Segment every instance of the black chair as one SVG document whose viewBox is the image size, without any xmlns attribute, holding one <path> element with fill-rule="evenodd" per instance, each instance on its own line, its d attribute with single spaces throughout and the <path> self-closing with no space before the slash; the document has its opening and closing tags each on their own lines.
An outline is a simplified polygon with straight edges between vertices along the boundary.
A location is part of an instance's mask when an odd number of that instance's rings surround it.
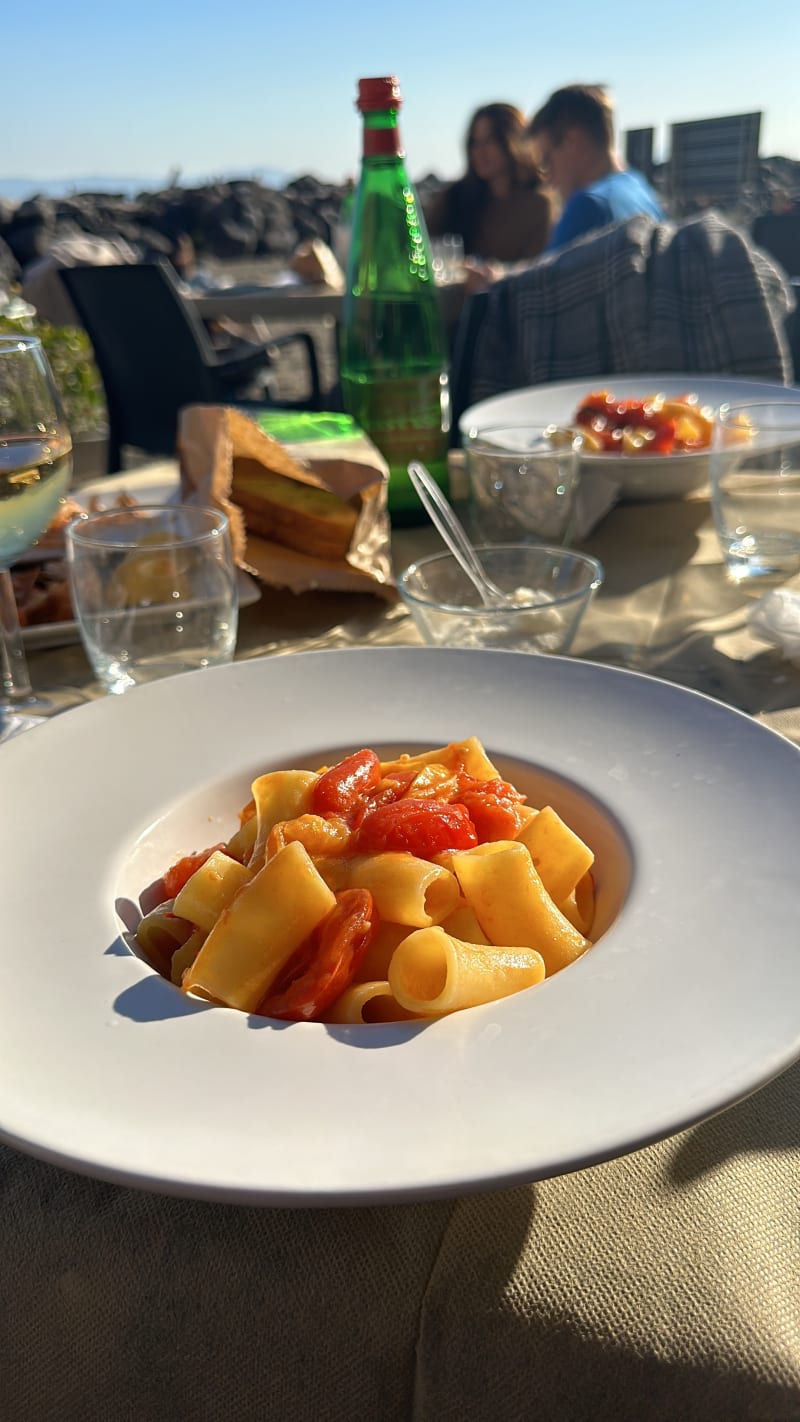
<svg viewBox="0 0 800 1422">
<path fill-rule="evenodd" d="M 322 403 L 316 351 L 310 334 L 303 332 L 280 335 L 258 346 L 243 341 L 227 352 L 216 352 L 200 317 L 180 291 L 176 274 L 167 262 L 148 263 L 66 268 L 59 273 L 90 339 L 105 390 L 109 419 L 108 472 L 120 470 L 122 445 L 132 445 L 150 454 L 172 455 L 175 450 L 178 413 L 182 406 L 198 403 L 231 404 L 253 408 L 276 404 L 273 396 L 274 362 L 280 348 L 298 342 L 306 349 L 311 387 L 307 401 L 281 403 L 286 407 L 320 409 Z"/>
<path fill-rule="evenodd" d="M 454 338 L 450 377 L 451 422 L 450 448 L 459 448 L 462 442 L 458 419 L 474 401 L 471 394 L 473 361 L 477 339 L 488 309 L 488 292 L 479 292 L 466 297 Z M 795 310 L 787 316 L 785 329 L 793 368 L 793 383 L 800 387 L 800 277 L 790 280 L 796 303 Z"/>
<path fill-rule="evenodd" d="M 800 212 L 783 214 L 763 214 L 755 219 L 752 228 L 752 237 L 754 244 L 761 248 L 774 258 L 790 278 L 800 277 Z"/>
</svg>

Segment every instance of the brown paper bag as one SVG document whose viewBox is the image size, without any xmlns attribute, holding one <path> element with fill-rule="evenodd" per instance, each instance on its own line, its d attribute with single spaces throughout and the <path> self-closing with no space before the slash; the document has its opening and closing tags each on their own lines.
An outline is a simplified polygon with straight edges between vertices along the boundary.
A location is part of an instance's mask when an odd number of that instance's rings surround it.
<svg viewBox="0 0 800 1422">
<path fill-rule="evenodd" d="M 361 434 L 333 447 L 326 439 L 288 446 L 280 444 L 241 411 L 228 406 L 186 406 L 180 413 L 177 439 L 183 499 L 224 509 L 229 518 L 237 564 L 269 585 L 288 588 L 297 593 L 313 589 L 372 592 L 393 600 L 397 596 L 391 576 L 390 527 L 386 504 L 387 464 L 369 440 Z"/>
</svg>

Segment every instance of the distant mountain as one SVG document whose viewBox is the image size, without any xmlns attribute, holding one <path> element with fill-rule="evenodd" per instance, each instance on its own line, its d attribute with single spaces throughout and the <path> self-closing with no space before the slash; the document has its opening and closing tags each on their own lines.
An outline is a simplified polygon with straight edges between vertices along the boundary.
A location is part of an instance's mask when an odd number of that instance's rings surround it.
<svg viewBox="0 0 800 1422">
<path fill-rule="evenodd" d="M 78 193 L 121 193 L 131 198 L 142 192 L 162 190 L 172 182 L 184 187 L 199 186 L 217 180 L 253 179 L 270 188 L 281 189 L 292 179 L 285 171 L 268 168 L 256 168 L 244 171 L 187 175 L 177 171 L 158 177 L 85 176 L 55 179 L 18 177 L 0 177 L 0 197 L 14 201 L 23 201 L 36 195 L 58 198 Z"/>
</svg>

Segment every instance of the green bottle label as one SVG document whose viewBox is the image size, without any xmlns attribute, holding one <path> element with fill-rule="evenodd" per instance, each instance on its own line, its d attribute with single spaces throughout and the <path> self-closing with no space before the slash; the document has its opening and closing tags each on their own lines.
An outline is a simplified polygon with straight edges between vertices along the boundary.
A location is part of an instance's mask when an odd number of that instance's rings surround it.
<svg viewBox="0 0 800 1422">
<path fill-rule="evenodd" d="M 447 390 L 447 378 L 434 372 L 416 376 L 400 376 L 388 379 L 370 378 L 360 381 L 343 378 L 344 402 L 359 424 L 366 430 L 391 467 L 405 469 L 410 460 L 435 461 L 442 458 L 447 446 L 447 439 L 443 427 L 443 399 Z"/>
</svg>

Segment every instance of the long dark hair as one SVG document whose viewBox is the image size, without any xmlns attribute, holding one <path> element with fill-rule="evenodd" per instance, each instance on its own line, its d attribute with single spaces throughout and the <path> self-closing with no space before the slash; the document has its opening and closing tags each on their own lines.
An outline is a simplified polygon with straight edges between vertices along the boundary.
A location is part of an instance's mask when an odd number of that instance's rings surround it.
<svg viewBox="0 0 800 1422">
<path fill-rule="evenodd" d="M 446 197 L 446 230 L 461 235 L 466 253 L 471 251 L 479 218 L 491 195 L 488 182 L 477 175 L 472 167 L 470 155 L 475 127 L 480 119 L 488 121 L 493 137 L 508 158 L 513 187 L 536 188 L 541 184 L 540 175 L 526 147 L 526 121 L 524 116 L 514 105 L 495 101 L 478 108 L 471 117 L 466 134 L 467 171 L 463 177 L 451 185 Z"/>
</svg>

